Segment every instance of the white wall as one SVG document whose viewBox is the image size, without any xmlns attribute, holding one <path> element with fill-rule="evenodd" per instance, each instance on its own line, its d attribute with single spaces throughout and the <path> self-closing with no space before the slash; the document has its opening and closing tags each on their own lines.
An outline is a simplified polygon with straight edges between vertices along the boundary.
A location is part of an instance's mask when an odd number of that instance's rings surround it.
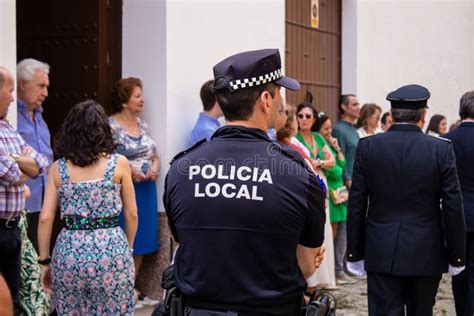
<svg viewBox="0 0 474 316">
<path fill-rule="evenodd" d="M 0 65 L 8 69 L 14 77 L 16 83 L 16 59 L 17 61 L 16 52 L 16 0 L 0 0 Z M 13 126 L 16 126 L 16 102 L 12 102 L 9 109 L 8 119 Z"/>
<path fill-rule="evenodd" d="M 343 0 L 343 12 L 347 10 L 356 17 L 349 21 L 355 26 L 351 28 L 343 28 L 343 40 L 346 44 L 356 40 L 355 61 L 347 57 L 351 52 L 343 52 L 343 92 L 356 92 L 361 102 L 375 102 L 388 109 L 389 105 L 385 98 L 386 94 L 402 85 L 416 83 L 426 86 L 431 92 L 432 97 L 429 102 L 429 116 L 437 113 L 447 115 L 449 125 L 458 118 L 459 97 L 465 92 L 474 88 L 474 1 L 468 0 L 419 1 L 409 0 L 392 1 L 360 0 L 355 5 L 355 0 Z M 349 78 L 354 78 L 354 71 L 357 80 L 345 80 Z"/>
<path fill-rule="evenodd" d="M 216 63 L 228 56 L 242 51 L 266 48 L 278 48 L 284 57 L 285 11 L 285 0 L 261 0 L 257 1 L 245 0 L 169 0 L 165 1 L 137 0 L 124 0 L 123 33 L 123 76 L 135 75 L 141 78 L 144 83 L 145 106 L 144 117 L 150 126 L 152 135 L 157 142 L 162 162 L 162 171 L 160 175 L 158 189 L 160 200 L 160 210 L 162 211 L 161 199 L 163 188 L 164 177 L 167 171 L 169 162 L 175 154 L 184 149 L 189 134 L 202 107 L 198 92 L 202 84 L 213 77 L 212 68 Z"/>
</svg>

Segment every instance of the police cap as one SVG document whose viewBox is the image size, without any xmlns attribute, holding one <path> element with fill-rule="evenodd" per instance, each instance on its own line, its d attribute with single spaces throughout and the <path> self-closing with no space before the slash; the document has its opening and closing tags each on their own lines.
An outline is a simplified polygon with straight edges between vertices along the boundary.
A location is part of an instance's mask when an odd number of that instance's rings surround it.
<svg viewBox="0 0 474 316">
<path fill-rule="evenodd" d="M 291 90 L 297 90 L 301 87 L 297 80 L 282 75 L 281 60 L 278 49 L 262 49 L 264 50 L 249 51 L 236 54 L 228 57 L 214 66 L 213 70 L 214 74 L 214 83 L 213 87 L 214 91 L 226 89 L 232 92 L 241 89 L 248 88 L 272 82 Z"/>
<path fill-rule="evenodd" d="M 430 97 L 430 93 L 428 89 L 422 86 L 414 84 L 406 85 L 401 87 L 396 90 L 391 92 L 387 95 L 386 99 L 391 102 L 391 108 L 413 109 L 424 108 L 428 108 L 427 101 Z"/>
</svg>

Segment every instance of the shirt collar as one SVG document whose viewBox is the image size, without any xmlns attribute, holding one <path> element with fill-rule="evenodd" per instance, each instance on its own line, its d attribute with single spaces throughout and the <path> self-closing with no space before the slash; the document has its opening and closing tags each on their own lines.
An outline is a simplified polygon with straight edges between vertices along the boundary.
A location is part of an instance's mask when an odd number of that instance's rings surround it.
<svg viewBox="0 0 474 316">
<path fill-rule="evenodd" d="M 235 137 L 242 138 L 263 139 L 271 142 L 271 141 L 266 132 L 260 129 L 254 128 L 248 128 L 243 126 L 231 125 L 227 125 L 220 128 L 213 134 L 212 139 L 216 138 L 220 138 Z"/>
<path fill-rule="evenodd" d="M 215 118 L 210 116 L 203 112 L 202 112 L 198 115 L 200 115 L 200 118 L 204 119 L 210 122 L 220 125 L 219 121 Z"/>
<path fill-rule="evenodd" d="M 17 101 L 17 109 L 21 112 L 27 114 L 28 114 L 28 110 L 24 102 L 19 99 Z M 34 114 L 39 113 L 41 114 L 43 112 L 43 108 L 41 105 L 33 111 L 36 113 Z"/>
</svg>

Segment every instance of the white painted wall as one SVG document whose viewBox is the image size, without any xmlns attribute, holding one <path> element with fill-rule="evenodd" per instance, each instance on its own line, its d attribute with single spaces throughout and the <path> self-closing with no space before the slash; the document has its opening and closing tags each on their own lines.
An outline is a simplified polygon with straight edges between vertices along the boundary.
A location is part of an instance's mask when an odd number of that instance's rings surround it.
<svg viewBox="0 0 474 316">
<path fill-rule="evenodd" d="M 459 99 L 463 93 L 474 88 L 474 0 L 442 0 L 438 1 L 424 0 L 401 0 L 397 1 L 379 0 L 343 0 L 343 46 L 356 49 L 343 52 L 343 92 L 355 92 L 362 103 L 375 102 L 388 109 L 389 105 L 385 98 L 387 93 L 405 84 L 417 83 L 426 86 L 431 92 L 432 97 L 429 102 L 429 116 L 439 113 L 447 116 L 449 125 L 458 118 Z"/>
<path fill-rule="evenodd" d="M 16 51 L 16 0 L 0 0 L 0 65 L 8 69 L 14 77 L 16 83 L 16 64 L 17 60 Z M 9 109 L 8 119 L 13 126 L 16 126 L 16 102 L 12 102 Z M 16 96 L 16 89 L 15 94 Z"/>
<path fill-rule="evenodd" d="M 212 68 L 216 63 L 228 56 L 242 51 L 266 48 L 278 48 L 284 57 L 285 11 L 285 0 L 260 0 L 256 1 L 246 0 L 174 0 L 159 1 L 143 0 L 125 0 L 123 11 L 123 76 L 138 76 L 143 80 L 146 105 L 143 116 L 150 126 L 152 135 L 158 145 L 162 162 L 162 171 L 160 175 L 158 189 L 160 200 L 160 211 L 163 211 L 161 200 L 164 178 L 168 168 L 168 164 L 174 155 L 185 148 L 186 140 L 202 108 L 199 93 L 202 84 L 213 77 Z"/>
</svg>

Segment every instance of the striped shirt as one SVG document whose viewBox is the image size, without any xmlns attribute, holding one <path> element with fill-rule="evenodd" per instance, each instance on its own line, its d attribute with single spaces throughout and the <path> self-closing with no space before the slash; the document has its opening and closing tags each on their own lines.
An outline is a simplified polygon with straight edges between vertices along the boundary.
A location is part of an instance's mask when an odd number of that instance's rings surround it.
<svg viewBox="0 0 474 316">
<path fill-rule="evenodd" d="M 14 162 L 9 159 L 10 154 L 16 154 L 21 155 L 25 148 L 30 148 L 33 150 L 27 156 L 36 162 L 40 170 L 40 175 L 44 172 L 49 163 L 47 158 L 28 146 L 22 138 L 12 126 L 3 120 L 0 120 L 0 219 L 11 219 L 18 218 L 25 206 L 24 184 L 14 184 L 19 181 L 21 176 L 21 171 L 17 163 Z"/>
</svg>

